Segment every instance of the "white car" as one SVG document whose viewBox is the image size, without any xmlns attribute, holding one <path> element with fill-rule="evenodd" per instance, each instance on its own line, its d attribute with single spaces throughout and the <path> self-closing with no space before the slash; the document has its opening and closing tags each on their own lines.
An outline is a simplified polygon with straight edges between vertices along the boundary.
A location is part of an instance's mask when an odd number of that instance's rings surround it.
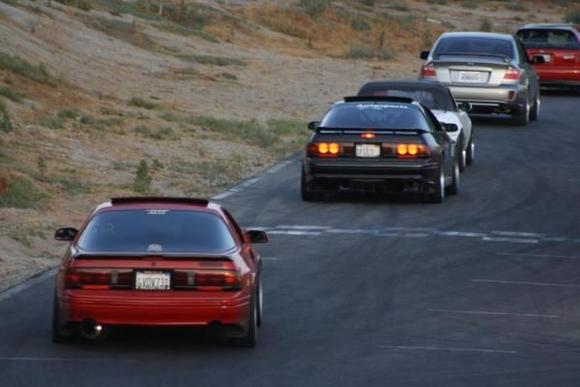
<svg viewBox="0 0 580 387">
<path fill-rule="evenodd" d="M 444 124 L 453 124 L 458 127 L 458 131 L 449 131 L 448 134 L 457 144 L 461 152 L 459 162 L 460 170 L 463 171 L 466 165 L 472 164 L 474 160 L 475 144 L 471 119 L 466 112 L 471 109 L 469 104 L 462 104 L 458 106 L 448 88 L 438 83 L 423 81 L 373 81 L 362 86 L 358 93 L 359 96 L 388 96 L 407 97 L 419 102 L 429 108 L 439 121 Z"/>
</svg>

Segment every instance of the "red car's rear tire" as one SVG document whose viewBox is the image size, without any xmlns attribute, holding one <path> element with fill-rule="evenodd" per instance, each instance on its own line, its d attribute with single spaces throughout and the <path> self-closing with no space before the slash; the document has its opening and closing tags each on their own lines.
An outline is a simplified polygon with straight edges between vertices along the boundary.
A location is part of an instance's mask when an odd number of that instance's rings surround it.
<svg viewBox="0 0 580 387">
<path fill-rule="evenodd" d="M 52 327 L 51 336 L 53 343 L 58 343 L 58 344 L 70 342 L 73 339 L 74 335 L 70 324 L 63 324 L 60 317 L 60 311 L 58 305 L 58 300 L 55 294 L 53 302 Z"/>
<path fill-rule="evenodd" d="M 250 310 L 248 320 L 246 324 L 244 336 L 237 338 L 233 339 L 232 342 L 235 346 L 240 347 L 252 348 L 256 346 L 257 342 L 258 324 L 258 317 L 257 296 L 256 291 L 252 298 L 250 305 Z"/>
</svg>

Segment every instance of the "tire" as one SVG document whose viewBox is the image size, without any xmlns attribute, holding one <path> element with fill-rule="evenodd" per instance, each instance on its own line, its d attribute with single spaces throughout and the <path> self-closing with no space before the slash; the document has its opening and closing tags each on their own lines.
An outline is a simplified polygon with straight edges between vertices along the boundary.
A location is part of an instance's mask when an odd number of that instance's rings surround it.
<svg viewBox="0 0 580 387">
<path fill-rule="evenodd" d="M 303 201 L 308 202 L 318 201 L 322 198 L 321 197 L 320 193 L 312 191 L 309 186 L 309 185 L 306 181 L 306 175 L 304 170 L 302 167 L 301 176 L 301 197 Z"/>
<path fill-rule="evenodd" d="M 71 327 L 67 325 L 63 325 L 60 320 L 60 312 L 58 306 L 58 301 L 55 293 L 53 301 L 52 324 L 51 334 L 51 338 L 53 343 L 61 344 L 70 342 L 74 337 Z"/>
<path fill-rule="evenodd" d="M 442 164 L 436 177 L 437 183 L 434 188 L 434 192 L 427 193 L 427 201 L 431 203 L 437 203 L 435 204 L 443 203 L 445 198 L 445 177 Z"/>
<path fill-rule="evenodd" d="M 512 115 L 512 121 L 514 125 L 519 126 L 526 126 L 529 124 L 530 116 L 530 111 L 531 109 L 528 101 L 526 107 L 522 110 L 515 111 Z"/>
<path fill-rule="evenodd" d="M 472 165 L 474 161 L 475 153 L 475 144 L 473 141 L 473 135 L 472 133 L 472 137 L 469 142 L 467 147 L 466 158 L 466 165 Z"/>
<path fill-rule="evenodd" d="M 533 105 L 530 112 L 530 120 L 535 121 L 539 120 L 540 112 L 540 105 L 541 107 L 540 94 L 538 90 L 538 92 Z"/>
<path fill-rule="evenodd" d="M 452 184 L 446 188 L 446 192 L 450 195 L 456 195 L 459 193 L 460 177 L 460 172 L 459 161 L 456 159 L 455 163 L 454 163 L 452 179 Z"/>
<path fill-rule="evenodd" d="M 258 279 L 257 302 L 257 309 L 258 307 L 257 314 L 257 326 L 260 327 L 262 326 L 263 318 L 263 291 L 261 281 L 261 279 Z"/>
<path fill-rule="evenodd" d="M 232 344 L 237 347 L 251 348 L 255 347 L 257 343 L 258 321 L 258 315 L 257 298 L 255 293 L 252 297 L 250 305 L 250 311 L 248 319 L 246 326 L 245 336 L 233 339 Z"/>
<path fill-rule="evenodd" d="M 465 140 L 463 136 L 463 134 L 460 138 L 458 145 L 458 150 L 459 150 L 458 154 L 459 162 L 459 170 L 460 172 L 464 172 L 467 164 L 467 151 L 464 147 L 464 144 Z"/>
</svg>

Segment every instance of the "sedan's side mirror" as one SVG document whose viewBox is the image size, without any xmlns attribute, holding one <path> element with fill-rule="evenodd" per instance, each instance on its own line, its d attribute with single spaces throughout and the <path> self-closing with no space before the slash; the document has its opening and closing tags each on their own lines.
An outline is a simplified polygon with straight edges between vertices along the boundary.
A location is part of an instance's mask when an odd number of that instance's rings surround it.
<svg viewBox="0 0 580 387">
<path fill-rule="evenodd" d="M 246 240 L 250 243 L 267 243 L 269 240 L 267 235 L 266 232 L 259 230 L 249 230 L 244 233 L 244 235 Z"/>
<path fill-rule="evenodd" d="M 320 121 L 312 121 L 308 123 L 307 128 L 312 131 L 316 130 L 319 126 L 320 125 Z"/>
<path fill-rule="evenodd" d="M 61 241 L 73 241 L 76 237 L 78 233 L 78 230 L 74 228 L 68 227 L 66 228 L 61 228 L 57 229 L 54 236 L 56 240 Z"/>
<path fill-rule="evenodd" d="M 537 64 L 535 65 L 542 64 L 546 63 L 546 58 L 542 55 L 536 55 L 532 57 L 531 62 L 533 64 Z"/>
<path fill-rule="evenodd" d="M 458 109 L 463 111 L 468 112 L 472 110 L 472 106 L 471 103 L 467 102 L 462 102 L 458 104 Z"/>
<path fill-rule="evenodd" d="M 448 123 L 443 123 L 441 124 L 443 128 L 446 132 L 457 132 L 459 129 L 457 125 L 456 124 Z"/>
<path fill-rule="evenodd" d="M 430 52 L 431 51 L 421 51 L 420 55 L 420 59 L 427 60 L 429 56 Z"/>
</svg>

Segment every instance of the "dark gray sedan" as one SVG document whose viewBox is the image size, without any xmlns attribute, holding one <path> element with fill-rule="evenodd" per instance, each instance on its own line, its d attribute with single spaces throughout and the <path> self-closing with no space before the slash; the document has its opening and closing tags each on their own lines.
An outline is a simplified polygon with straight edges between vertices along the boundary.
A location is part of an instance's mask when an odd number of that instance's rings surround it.
<svg viewBox="0 0 580 387">
<path fill-rule="evenodd" d="M 421 70 L 421 79 L 437 81 L 449 87 L 457 102 L 467 102 L 471 104 L 473 113 L 498 113 L 511 115 L 514 124 L 524 126 L 531 120 L 538 120 L 540 108 L 539 79 L 521 41 L 516 37 L 506 34 L 475 32 L 455 32 L 442 34 L 433 46 L 432 50 L 421 52 L 421 58 L 426 60 Z M 542 61 L 542 57 L 534 57 L 535 63 Z"/>
</svg>

